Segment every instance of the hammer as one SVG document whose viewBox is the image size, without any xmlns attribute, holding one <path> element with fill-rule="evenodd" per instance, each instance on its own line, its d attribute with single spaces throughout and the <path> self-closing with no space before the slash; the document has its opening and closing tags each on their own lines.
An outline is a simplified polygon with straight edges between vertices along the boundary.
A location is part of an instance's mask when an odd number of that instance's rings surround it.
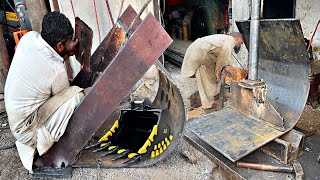
<svg viewBox="0 0 320 180">
<path fill-rule="evenodd" d="M 296 180 L 302 180 L 304 175 L 303 169 L 300 163 L 296 161 L 292 161 L 292 166 L 278 166 L 263 164 L 254 163 L 242 162 L 238 162 L 236 163 L 238 167 L 247 168 L 258 170 L 270 171 L 277 172 L 290 173 L 294 173 L 295 177 Z"/>
</svg>

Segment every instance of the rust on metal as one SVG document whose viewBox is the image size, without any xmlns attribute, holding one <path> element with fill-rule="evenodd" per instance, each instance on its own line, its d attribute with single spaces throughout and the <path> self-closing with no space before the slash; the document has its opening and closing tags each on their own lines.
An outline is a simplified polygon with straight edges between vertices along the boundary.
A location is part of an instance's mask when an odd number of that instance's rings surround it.
<svg viewBox="0 0 320 180">
<path fill-rule="evenodd" d="M 168 47 L 172 40 L 156 19 L 150 14 L 149 14 L 139 26 L 131 37 L 122 48 L 94 85 L 92 89 L 76 110 L 70 120 L 65 133 L 59 141 L 45 154 L 38 159 L 45 166 L 53 166 L 60 167 L 63 165 L 68 165 L 72 163 L 76 160 L 76 156 L 117 106 L 123 98 L 127 96 L 134 85 L 143 75 L 156 61 L 164 50 Z"/>
<path fill-rule="evenodd" d="M 76 17 L 75 20 L 75 39 L 76 37 L 79 41 L 78 50 L 76 54 L 75 55 L 76 58 L 83 67 L 84 70 L 86 71 L 90 71 L 90 60 L 92 44 L 93 32 L 91 28 L 78 17 Z"/>
<path fill-rule="evenodd" d="M 60 10 L 58 0 L 52 0 L 53 10 L 53 11 L 60 12 Z"/>
<path fill-rule="evenodd" d="M 98 75 L 101 72 L 108 66 L 120 49 L 125 40 L 125 35 L 124 29 L 130 25 L 130 24 L 137 15 L 132 6 L 128 6 L 128 7 L 123 13 L 119 19 L 119 27 L 115 26 L 111 29 L 107 35 L 90 58 L 90 70 L 82 69 L 78 74 L 73 81 L 71 85 L 76 85 L 80 87 L 85 88 L 89 87 L 93 85 L 94 80 Z M 135 30 L 141 22 L 141 19 L 138 19 L 135 24 L 132 30 Z"/>
</svg>

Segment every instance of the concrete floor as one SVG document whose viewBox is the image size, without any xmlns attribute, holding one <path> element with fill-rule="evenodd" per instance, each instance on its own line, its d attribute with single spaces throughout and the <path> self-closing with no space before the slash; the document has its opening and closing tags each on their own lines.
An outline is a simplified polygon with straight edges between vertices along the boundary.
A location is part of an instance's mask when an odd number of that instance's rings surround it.
<svg viewBox="0 0 320 180">
<path fill-rule="evenodd" d="M 225 179 L 216 172 L 216 165 L 196 149 L 194 148 L 183 139 L 182 139 L 180 144 L 174 152 L 164 160 L 151 167 L 134 169 L 101 169 L 79 168 L 74 169 L 72 179 L 116 179 L 194 179 Z M 23 167 L 21 163 L 16 148 L 5 150 L 0 150 L 0 179 L 31 179 L 27 171 Z M 183 78 L 180 75 L 180 69 L 170 63 L 166 63 L 165 66 L 177 83 L 177 85 L 182 91 L 183 97 L 188 97 L 196 92 L 197 88 L 195 79 Z M 320 109 L 313 109 L 309 106 L 306 106 L 305 110 L 297 126 L 308 131 L 315 129 L 320 133 L 320 122 L 319 124 Z M 8 145 L 15 141 L 9 130 L 0 130 L 0 137 L 1 141 L 0 146 Z M 152 84 L 155 82 L 148 79 L 145 81 Z M 6 123 L 5 118 L 1 123 L 1 124 Z M 190 100 L 187 106 L 191 106 Z"/>
</svg>

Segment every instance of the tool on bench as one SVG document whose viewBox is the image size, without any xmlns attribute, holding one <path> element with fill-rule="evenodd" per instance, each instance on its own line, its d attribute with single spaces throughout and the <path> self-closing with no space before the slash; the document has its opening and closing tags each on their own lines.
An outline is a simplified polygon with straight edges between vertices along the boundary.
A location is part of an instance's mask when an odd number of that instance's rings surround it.
<svg viewBox="0 0 320 180">
<path fill-rule="evenodd" d="M 294 173 L 296 180 L 302 180 L 304 175 L 304 173 L 302 167 L 300 163 L 296 161 L 292 161 L 292 166 L 279 166 L 263 164 L 254 163 L 244 162 L 237 162 L 236 164 L 238 167 L 247 168 L 258 170 L 269 171 L 277 172 L 290 173 Z"/>
</svg>

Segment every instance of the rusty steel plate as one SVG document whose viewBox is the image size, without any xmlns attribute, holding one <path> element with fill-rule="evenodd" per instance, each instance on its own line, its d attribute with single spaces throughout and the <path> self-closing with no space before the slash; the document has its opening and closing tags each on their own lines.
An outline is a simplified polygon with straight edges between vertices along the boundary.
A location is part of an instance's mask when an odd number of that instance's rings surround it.
<svg viewBox="0 0 320 180">
<path fill-rule="evenodd" d="M 93 32 L 91 28 L 86 24 L 78 17 L 76 17 L 75 20 L 75 36 L 79 41 L 78 51 L 75 55 L 76 58 L 83 67 L 85 69 L 88 71 L 90 70 L 90 60 L 92 44 Z"/>
<path fill-rule="evenodd" d="M 187 125 L 189 129 L 200 137 L 204 141 L 209 144 L 222 154 L 233 162 L 234 162 L 247 155 L 270 141 L 274 138 L 280 136 L 282 132 L 267 125 L 261 122 L 255 120 L 236 111 L 229 108 L 225 108 L 219 111 L 195 118 L 189 119 Z"/>
<path fill-rule="evenodd" d="M 299 20 L 262 20 L 260 24 L 259 53 L 259 60 L 258 77 L 266 82 L 267 86 L 266 103 L 262 104 L 257 103 L 255 97 L 252 96 L 252 90 L 241 87 L 236 83 L 231 84 L 230 89 L 231 94 L 227 109 L 213 113 L 207 116 L 193 119 L 188 122 L 188 128 L 212 147 L 221 153 L 230 160 L 234 162 L 252 152 L 267 143 L 291 130 L 300 118 L 307 100 L 309 89 L 309 83 L 308 76 L 311 70 L 304 42 L 301 26 Z M 244 36 L 245 44 L 248 48 L 250 30 L 249 27 L 251 21 L 237 22 L 239 30 Z"/>
<path fill-rule="evenodd" d="M 76 85 L 80 87 L 85 88 L 92 86 L 96 77 L 107 67 L 119 51 L 125 41 L 125 31 L 137 15 L 137 14 L 134 10 L 130 4 L 124 12 L 123 12 L 116 25 L 112 27 L 112 28 L 104 39 L 90 58 L 90 67 L 81 69 L 81 70 L 77 75 L 71 84 L 72 85 Z M 134 24 L 132 31 L 136 30 L 141 21 L 139 17 Z"/>
<path fill-rule="evenodd" d="M 131 37 L 122 48 L 95 84 L 89 93 L 84 99 L 71 118 L 65 133 L 61 138 L 58 143 L 54 144 L 52 148 L 45 154 L 38 159 L 44 166 L 52 166 L 59 167 L 66 166 L 72 163 L 76 160 L 76 156 L 104 122 L 125 96 L 126 97 L 134 85 L 143 75 L 156 61 L 165 49 L 169 46 L 172 41 L 170 37 L 155 18 L 150 13 L 138 27 Z"/>
</svg>

